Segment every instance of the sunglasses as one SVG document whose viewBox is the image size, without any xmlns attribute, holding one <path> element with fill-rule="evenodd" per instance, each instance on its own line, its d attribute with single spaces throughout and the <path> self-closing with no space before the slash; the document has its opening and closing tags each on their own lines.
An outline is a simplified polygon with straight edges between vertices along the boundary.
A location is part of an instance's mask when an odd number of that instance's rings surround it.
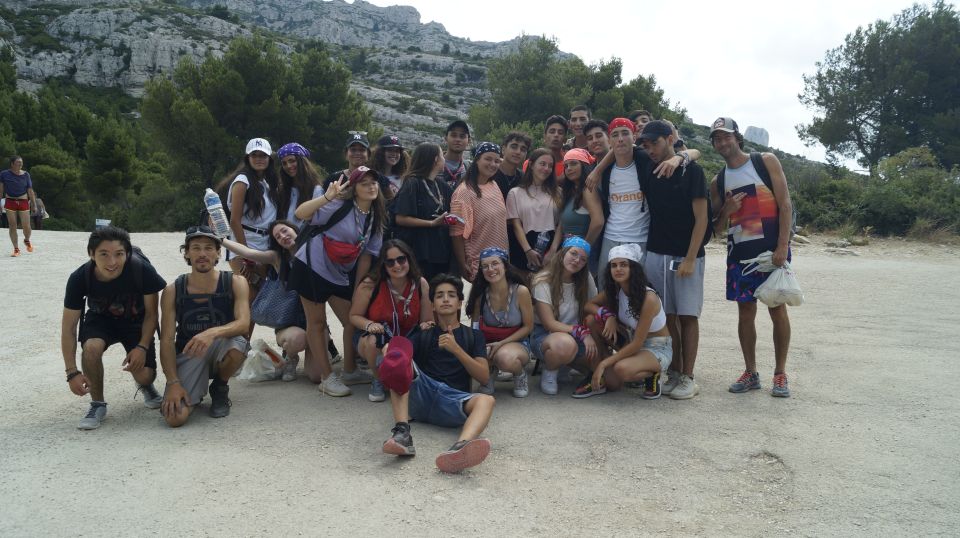
<svg viewBox="0 0 960 538">
<path fill-rule="evenodd" d="M 398 264 L 403 265 L 407 263 L 408 259 L 406 255 L 402 255 L 395 258 L 385 258 L 384 261 L 386 267 L 391 268 Z"/>
</svg>

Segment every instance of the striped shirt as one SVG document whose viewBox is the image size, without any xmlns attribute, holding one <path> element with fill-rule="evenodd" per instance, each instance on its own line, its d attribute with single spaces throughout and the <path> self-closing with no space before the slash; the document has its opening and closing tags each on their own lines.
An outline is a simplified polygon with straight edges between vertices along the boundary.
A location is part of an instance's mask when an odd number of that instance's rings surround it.
<svg viewBox="0 0 960 538">
<path fill-rule="evenodd" d="M 473 190 L 462 182 L 453 193 L 451 204 L 451 213 L 463 218 L 466 223 L 450 226 L 450 236 L 463 236 L 465 248 L 466 272 L 472 282 L 478 270 L 479 254 L 483 249 L 490 247 L 499 247 L 505 250 L 509 249 L 506 224 L 507 214 L 505 203 L 498 185 L 491 180 L 479 186 L 482 196 L 478 198 Z"/>
</svg>

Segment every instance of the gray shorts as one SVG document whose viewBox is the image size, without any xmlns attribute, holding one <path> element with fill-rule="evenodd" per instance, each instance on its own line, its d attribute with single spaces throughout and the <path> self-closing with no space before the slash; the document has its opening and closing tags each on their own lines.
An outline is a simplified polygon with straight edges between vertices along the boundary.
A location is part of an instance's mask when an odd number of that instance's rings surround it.
<svg viewBox="0 0 960 538">
<path fill-rule="evenodd" d="M 653 337 L 648 337 L 643 344 L 643 349 L 652 353 L 656 358 L 660 366 L 662 372 L 666 371 L 672 362 L 672 338 L 669 336 L 657 336 Z"/>
<path fill-rule="evenodd" d="M 246 355 L 249 348 L 247 340 L 241 335 L 229 338 L 216 338 L 208 349 L 203 358 L 197 358 L 181 353 L 176 357 L 177 375 L 182 387 L 186 390 L 190 397 L 191 405 L 197 405 L 203 397 L 207 394 L 209 381 L 215 375 L 218 365 L 230 350 L 237 350 Z"/>
<path fill-rule="evenodd" d="M 644 271 L 651 285 L 661 297 L 664 312 L 669 315 L 676 315 L 700 317 L 702 310 L 704 298 L 704 285 L 705 257 L 698 257 L 695 262 L 693 274 L 682 278 L 678 277 L 676 272 L 669 269 L 670 262 L 675 260 L 679 262 L 683 260 L 683 256 L 670 256 L 647 251 L 644 263 Z"/>
</svg>

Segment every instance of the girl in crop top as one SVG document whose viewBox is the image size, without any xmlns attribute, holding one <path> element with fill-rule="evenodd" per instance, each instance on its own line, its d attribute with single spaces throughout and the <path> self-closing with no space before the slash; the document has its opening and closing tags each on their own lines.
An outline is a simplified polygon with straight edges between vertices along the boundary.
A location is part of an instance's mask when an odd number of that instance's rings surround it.
<svg viewBox="0 0 960 538">
<path fill-rule="evenodd" d="M 513 374 L 514 388 L 513 393 L 515 397 L 526 397 L 529 393 L 527 376 L 525 368 L 530 359 L 528 339 L 534 324 L 533 306 L 531 294 L 521 273 L 509 263 L 509 255 L 505 249 L 493 247 L 482 250 L 479 257 L 477 274 L 483 278 L 476 278 L 467 302 L 467 311 L 473 321 L 483 333 L 487 344 L 487 355 L 492 367 Z M 490 374 L 488 383 L 482 386 L 480 391 L 486 394 L 493 394 L 496 374 Z"/>
<path fill-rule="evenodd" d="M 602 358 L 594 371 L 591 383 L 593 391 L 618 390 L 625 382 L 635 382 L 653 379 L 655 383 L 646 384 L 643 396 L 649 399 L 659 397 L 659 380 L 655 378 L 668 367 L 672 358 L 672 343 L 666 324 L 666 318 L 659 297 L 649 284 L 641 264 L 642 250 L 638 244 L 626 244 L 611 249 L 607 266 L 605 289 L 589 302 L 586 311 L 594 316 L 590 324 L 593 334 L 599 334 L 603 337 L 597 339 L 598 353 Z"/>
</svg>

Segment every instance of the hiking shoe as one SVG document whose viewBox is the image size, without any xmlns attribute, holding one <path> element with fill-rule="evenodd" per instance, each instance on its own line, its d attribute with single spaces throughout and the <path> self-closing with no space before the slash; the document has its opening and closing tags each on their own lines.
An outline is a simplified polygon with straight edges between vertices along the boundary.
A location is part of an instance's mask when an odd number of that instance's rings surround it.
<svg viewBox="0 0 960 538">
<path fill-rule="evenodd" d="M 16 257 L 20 256 L 21 252 L 19 248 L 15 248 L 12 254 L 11 253 L 11 257 Z"/>
<path fill-rule="evenodd" d="M 34 250 L 34 248 L 32 244 L 29 240 L 24 240 L 24 243 L 26 248 L 28 252 L 32 253 Z"/>
<path fill-rule="evenodd" d="M 663 383 L 661 389 L 661 394 L 669 396 L 675 387 L 679 384 L 680 380 L 682 374 L 678 371 L 672 370 L 667 370 L 668 378 L 667 382 Z"/>
<path fill-rule="evenodd" d="M 780 374 L 775 374 L 773 378 L 773 387 L 771 391 L 771 396 L 786 398 L 790 397 L 790 392 L 787 377 L 785 373 Z M 759 381 L 757 384 L 757 388 L 759 388 Z"/>
<path fill-rule="evenodd" d="M 651 400 L 660 398 L 661 394 L 661 373 L 657 371 L 654 375 L 647 378 L 643 381 L 643 391 L 641 395 L 641 398 Z"/>
<path fill-rule="evenodd" d="M 453 445 L 446 451 L 438 455 L 436 459 L 436 464 L 439 470 L 446 473 L 456 473 L 464 469 L 475 466 L 484 461 L 489 454 L 491 446 L 489 440 L 480 438 L 467 441 L 463 440 L 459 441 Z"/>
<path fill-rule="evenodd" d="M 496 376 L 496 382 L 505 382 L 509 381 L 514 380 L 515 376 L 511 372 L 498 370 Z"/>
<path fill-rule="evenodd" d="M 376 379 L 373 379 L 370 390 L 368 396 L 369 401 L 374 402 L 383 402 L 386 398 L 385 388 L 380 380 Z"/>
<path fill-rule="evenodd" d="M 85 430 L 90 430 L 97 429 L 105 418 L 107 410 L 107 406 L 106 402 L 92 401 L 86 415 L 80 421 L 78 425 L 78 429 Z"/>
<path fill-rule="evenodd" d="M 479 393 L 489 395 L 493 395 L 495 391 L 495 387 L 496 377 L 494 373 L 490 371 L 487 382 L 479 385 L 478 390 Z"/>
<path fill-rule="evenodd" d="M 318 389 L 321 393 L 332 396 L 339 397 L 350 396 L 352 393 L 351 389 L 342 383 L 338 375 L 335 372 L 331 374 L 319 384 Z"/>
<path fill-rule="evenodd" d="M 137 393 L 142 393 L 144 398 L 144 406 L 150 409 L 159 409 L 163 400 L 163 396 L 159 394 L 152 383 L 143 385 L 139 385 L 134 397 L 135 400 Z"/>
<path fill-rule="evenodd" d="M 670 393 L 670 398 L 683 400 L 692 398 L 698 394 L 700 389 L 692 377 L 681 373 L 679 382 L 676 386 Z"/>
<path fill-rule="evenodd" d="M 752 372 L 744 371 L 738 379 L 728 387 L 730 393 L 744 393 L 753 390 L 760 389 L 761 385 L 759 380 L 759 376 L 757 372 Z"/>
<path fill-rule="evenodd" d="M 593 387 L 591 377 L 585 377 L 574 390 L 571 396 L 574 398 L 581 399 L 606 393 L 606 389 L 602 382 L 600 386 L 596 387 Z"/>
<path fill-rule="evenodd" d="M 513 376 L 514 385 L 513 392 L 513 396 L 519 398 L 524 398 L 528 396 L 529 392 L 528 379 L 528 375 L 524 369 L 519 376 Z"/>
<path fill-rule="evenodd" d="M 339 377 L 342 384 L 345 385 L 370 384 L 374 379 L 372 375 L 369 371 L 362 370 L 362 369 L 358 367 L 352 372 L 342 371 Z"/>
<path fill-rule="evenodd" d="M 281 379 L 285 382 L 291 382 L 296 380 L 297 376 L 297 368 L 299 361 L 299 356 L 295 355 L 288 357 L 284 351 L 284 355 L 286 361 L 282 369 Z"/>
<path fill-rule="evenodd" d="M 400 456 L 414 456 L 416 452 L 413 442 L 409 424 L 405 422 L 399 422 L 391 429 L 392 437 L 387 440 L 383 445 L 382 450 L 385 453 Z"/>
<path fill-rule="evenodd" d="M 544 369 L 541 374 L 540 386 L 542 393 L 549 395 L 556 395 L 558 392 L 558 374 L 559 370 L 550 370 Z"/>
<path fill-rule="evenodd" d="M 229 415 L 232 403 L 228 396 L 229 392 L 229 386 L 224 382 L 217 383 L 218 379 L 211 383 L 209 391 L 211 396 L 211 404 L 209 414 L 212 418 L 222 418 Z"/>
</svg>

